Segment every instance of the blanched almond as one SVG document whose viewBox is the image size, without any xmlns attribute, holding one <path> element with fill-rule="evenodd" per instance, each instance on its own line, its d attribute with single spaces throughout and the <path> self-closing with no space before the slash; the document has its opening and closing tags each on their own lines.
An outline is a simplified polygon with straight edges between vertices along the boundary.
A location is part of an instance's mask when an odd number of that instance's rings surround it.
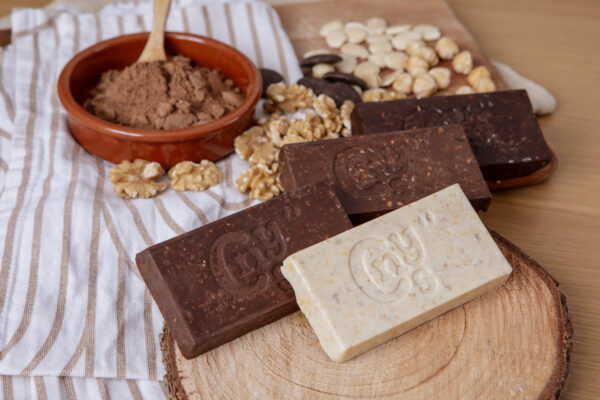
<svg viewBox="0 0 600 400">
<path fill-rule="evenodd" d="M 386 66 L 391 69 L 398 70 L 403 70 L 406 66 L 408 58 L 407 54 L 402 52 L 392 51 L 394 52 L 389 52 L 385 54 L 384 61 Z"/>
<path fill-rule="evenodd" d="M 346 27 L 344 30 L 347 36 L 349 44 L 350 43 L 359 43 L 363 42 L 366 38 L 368 33 L 364 30 L 360 28 L 356 27 Z"/>
<path fill-rule="evenodd" d="M 401 69 L 400 69 L 387 73 L 388 74 L 382 76 L 382 82 L 381 86 L 383 87 L 387 87 L 391 85 L 400 75 L 404 73 Z"/>
<path fill-rule="evenodd" d="M 386 28 L 385 33 L 388 35 L 394 35 L 410 31 L 413 27 L 409 24 L 399 24 L 401 25 L 396 25 Z"/>
<path fill-rule="evenodd" d="M 387 25 L 386 21 L 382 18 L 374 17 L 375 18 L 370 18 L 366 23 L 366 24 L 375 34 L 379 34 L 384 32 Z"/>
<path fill-rule="evenodd" d="M 346 73 L 352 73 L 357 65 L 357 59 L 355 56 L 348 54 L 343 53 L 339 55 L 342 57 L 342 61 L 339 62 L 334 64 L 335 67 L 338 71 Z"/>
<path fill-rule="evenodd" d="M 414 40 L 418 40 L 422 38 L 421 34 L 413 31 L 401 33 L 392 38 L 391 42 L 393 47 L 397 50 L 403 51 L 406 50 L 408 43 Z"/>
<path fill-rule="evenodd" d="M 371 53 L 375 53 L 388 52 L 392 50 L 392 46 L 389 42 L 379 41 L 381 42 L 376 42 L 369 44 L 369 50 Z"/>
<path fill-rule="evenodd" d="M 419 32 L 425 40 L 429 41 L 438 39 L 441 37 L 441 33 L 438 27 L 428 24 L 419 24 L 421 25 L 416 25 L 413 29 L 413 31 Z"/>
<path fill-rule="evenodd" d="M 368 50 L 363 46 L 359 44 L 349 43 L 347 43 L 342 46 L 341 46 L 340 50 L 343 54 L 347 54 L 351 55 L 355 57 L 364 59 L 368 58 L 369 54 Z"/>
<path fill-rule="evenodd" d="M 380 70 L 380 68 L 378 65 L 371 61 L 365 61 L 358 64 L 354 71 L 354 74 L 359 77 L 362 78 L 367 75 L 375 74 L 379 74 Z"/>
<path fill-rule="evenodd" d="M 347 38 L 346 34 L 344 33 L 342 29 L 338 29 L 340 30 L 334 30 L 329 32 L 326 37 L 326 41 L 328 46 L 335 49 L 339 48 L 346 42 Z"/>
<path fill-rule="evenodd" d="M 386 67 L 385 58 L 386 53 L 382 52 L 377 52 L 379 53 L 373 53 L 369 55 L 368 60 L 373 62 L 379 66 L 381 68 L 382 68 Z"/>
<path fill-rule="evenodd" d="M 323 48 L 318 48 L 316 49 L 310 50 L 306 52 L 303 56 L 303 58 L 307 58 L 315 55 L 326 54 L 330 54 L 332 50 Z"/>
<path fill-rule="evenodd" d="M 344 26 L 341 20 L 333 20 L 326 23 L 321 27 L 319 32 L 320 36 L 325 37 L 331 32 L 337 30 L 341 30 L 345 27 Z"/>
</svg>

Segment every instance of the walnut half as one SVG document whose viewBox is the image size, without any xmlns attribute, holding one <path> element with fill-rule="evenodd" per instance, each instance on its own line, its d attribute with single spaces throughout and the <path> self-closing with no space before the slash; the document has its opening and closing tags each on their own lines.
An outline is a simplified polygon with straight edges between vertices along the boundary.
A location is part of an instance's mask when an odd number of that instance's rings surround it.
<svg viewBox="0 0 600 400">
<path fill-rule="evenodd" d="M 113 184 L 113 188 L 116 193 L 125 198 L 150 198 L 165 190 L 168 186 L 168 182 L 156 180 L 164 174 L 164 170 L 159 163 L 146 161 L 147 160 L 136 159 L 133 163 L 126 160 L 115 166 L 110 169 L 110 179 Z"/>
<path fill-rule="evenodd" d="M 234 140 L 234 147 L 236 152 L 242 160 L 247 160 L 252 164 L 263 164 L 270 165 L 277 159 L 278 151 L 274 144 L 270 140 L 267 136 L 264 128 L 257 125 L 252 127 L 244 132 Z"/>
<path fill-rule="evenodd" d="M 221 172 L 213 162 L 206 160 L 202 160 L 199 164 L 189 161 L 181 161 L 169 170 L 168 175 L 171 181 L 171 187 L 176 190 L 181 191 L 191 190 L 196 191 L 206 190 L 209 187 L 217 184 L 223 180 L 223 176 Z"/>
<path fill-rule="evenodd" d="M 243 173 L 236 179 L 236 184 L 238 189 L 242 194 L 250 190 L 249 197 L 252 199 L 264 201 L 278 195 L 283 191 L 279 182 L 277 174 L 277 163 L 270 167 L 260 164 L 257 165 L 254 165 Z"/>
</svg>

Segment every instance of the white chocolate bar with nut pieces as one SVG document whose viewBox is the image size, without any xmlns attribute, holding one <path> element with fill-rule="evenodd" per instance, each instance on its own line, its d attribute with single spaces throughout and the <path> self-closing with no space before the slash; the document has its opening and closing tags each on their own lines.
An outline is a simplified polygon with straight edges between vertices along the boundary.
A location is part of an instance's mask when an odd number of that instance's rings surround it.
<svg viewBox="0 0 600 400">
<path fill-rule="evenodd" d="M 289 256 L 283 263 L 282 272 L 293 287 L 300 308 L 310 323 L 327 355 L 334 361 L 346 361 L 452 309 L 478 297 L 504 283 L 513 270 L 490 235 L 459 186 L 455 185 Z"/>
</svg>

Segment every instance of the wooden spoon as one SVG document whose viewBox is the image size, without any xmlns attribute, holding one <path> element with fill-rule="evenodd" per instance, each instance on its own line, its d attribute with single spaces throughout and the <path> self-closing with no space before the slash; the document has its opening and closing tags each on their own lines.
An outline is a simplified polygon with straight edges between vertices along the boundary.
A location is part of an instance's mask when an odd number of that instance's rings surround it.
<svg viewBox="0 0 600 400">
<path fill-rule="evenodd" d="M 153 19 L 152 30 L 144 49 L 137 62 L 142 62 L 161 61 L 166 60 L 166 54 L 164 48 L 164 38 L 166 21 L 169 13 L 170 5 L 170 0 L 154 0 L 153 9 Z"/>
</svg>

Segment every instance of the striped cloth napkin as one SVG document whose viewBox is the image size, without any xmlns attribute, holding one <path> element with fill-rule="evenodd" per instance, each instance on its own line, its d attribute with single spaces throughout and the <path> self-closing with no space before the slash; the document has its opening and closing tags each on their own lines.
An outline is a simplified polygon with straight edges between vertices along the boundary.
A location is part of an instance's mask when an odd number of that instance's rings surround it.
<svg viewBox="0 0 600 400">
<path fill-rule="evenodd" d="M 56 95 L 56 81 L 63 66 L 74 54 L 99 41 L 119 35 L 150 30 L 152 1 L 141 1 L 108 6 L 97 14 L 83 14 L 64 7 L 50 14 L 40 10 L 19 8 L 12 15 L 12 44 L 0 52 L 0 366 L 4 398 L 47 399 L 164 398 L 164 388 L 159 382 L 165 374 L 157 339 L 164 322 L 141 278 L 134 262 L 135 254 L 146 247 L 225 216 L 254 204 L 235 189 L 234 180 L 248 165 L 234 154 L 217 164 L 224 174 L 224 182 L 204 192 L 176 192 L 171 189 L 152 199 L 124 200 L 115 195 L 108 177 L 111 164 L 89 154 L 76 143 L 66 127 L 65 114 Z M 288 82 L 295 82 L 301 75 L 293 49 L 273 8 L 258 1 L 202 1 L 182 0 L 173 2 L 166 29 L 210 36 L 238 48 L 259 66 L 281 71 Z"/>
</svg>

